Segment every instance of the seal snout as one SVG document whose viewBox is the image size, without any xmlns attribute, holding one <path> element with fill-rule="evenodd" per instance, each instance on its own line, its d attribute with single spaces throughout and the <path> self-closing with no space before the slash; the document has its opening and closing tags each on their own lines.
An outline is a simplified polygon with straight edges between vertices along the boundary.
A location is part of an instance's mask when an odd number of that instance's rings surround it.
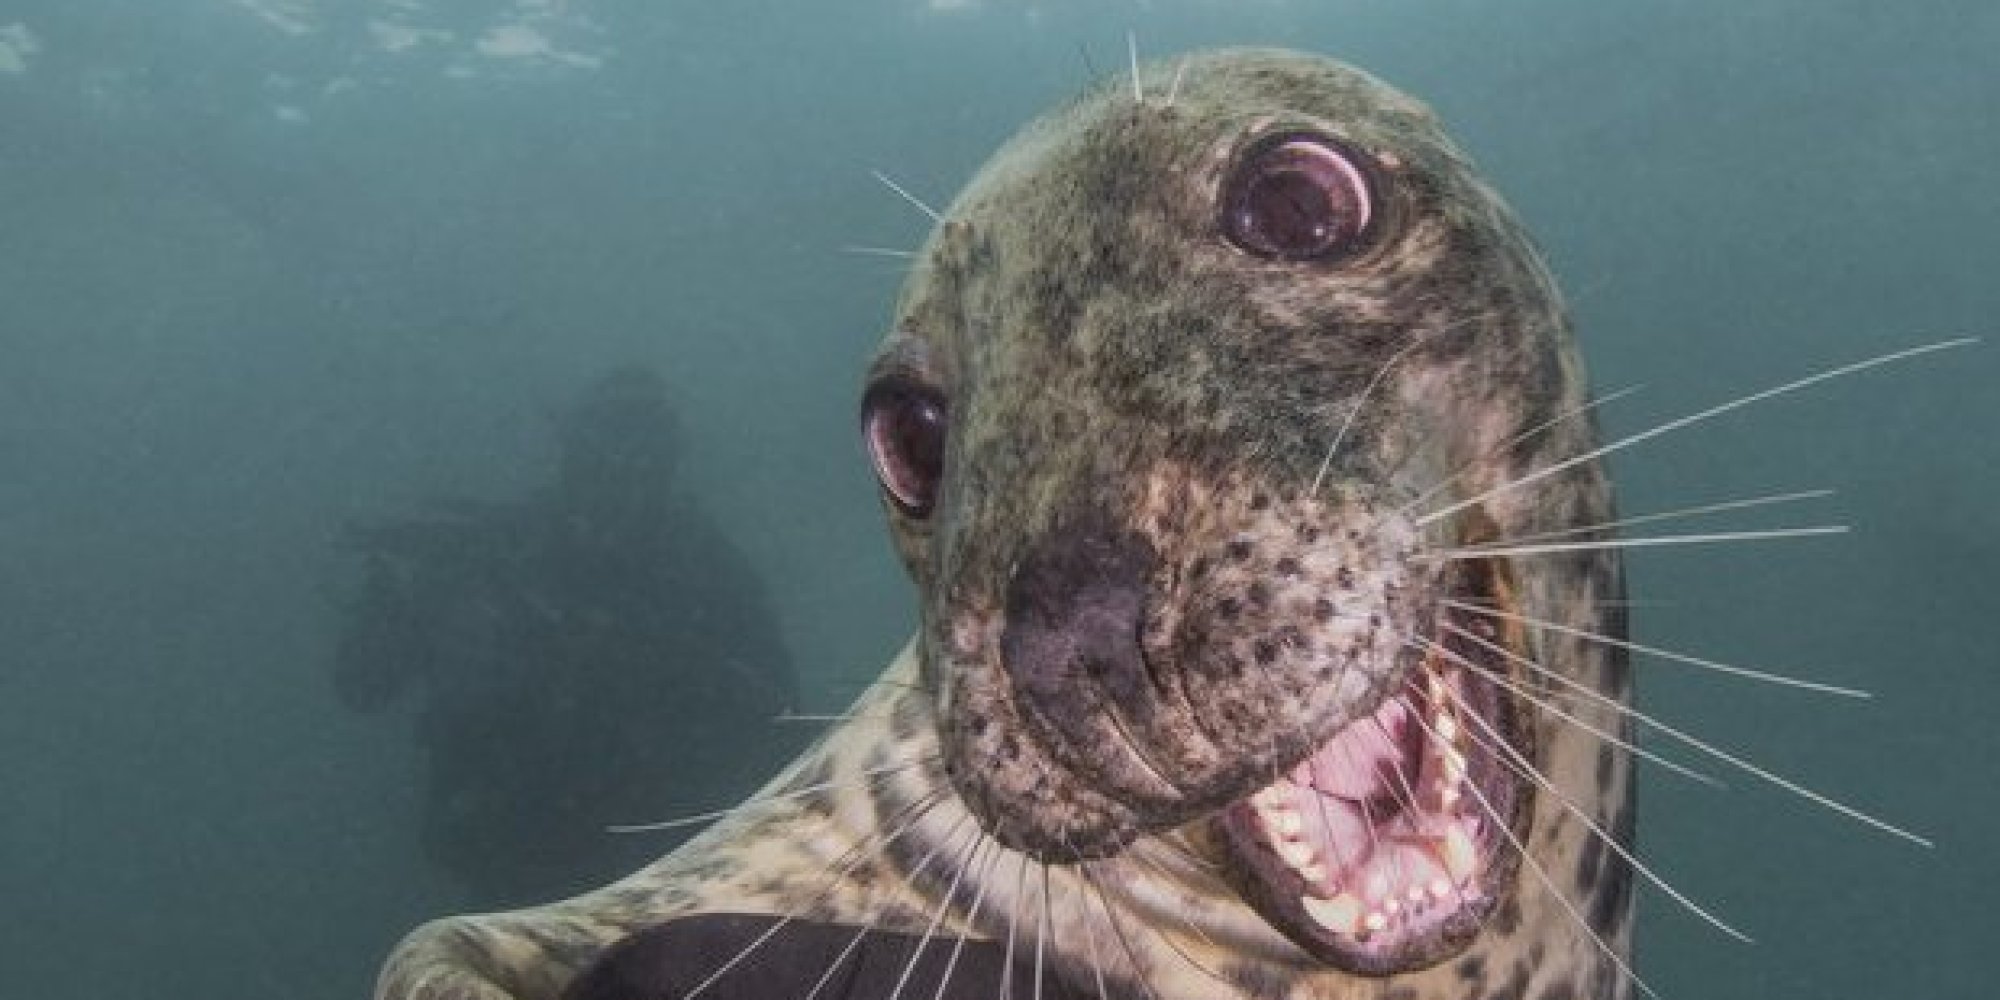
<svg viewBox="0 0 2000 1000">
<path fill-rule="evenodd" d="M 1146 619 L 1148 587 L 1160 558 L 1150 540 L 1103 514 L 1088 514 L 1051 529 L 1034 542 L 1015 567 L 1006 586 L 1004 621 L 999 640 L 1000 662 L 1021 715 L 1065 766 L 1099 779 L 1109 791 L 1127 801 L 1172 800 L 1180 795 L 1161 767 L 1146 759 L 1144 745 L 1159 716 L 1158 701 L 1166 694 L 1146 661 L 1141 639 Z"/>
<path fill-rule="evenodd" d="M 1003 564 L 1000 610 L 990 649 L 991 681 L 1048 777 L 1067 787 L 1086 787 L 1116 806 L 1117 820 L 1095 823 L 1051 820 L 1046 836 L 1062 854 L 1096 855 L 1116 850 L 1142 830 L 1172 827 L 1237 799 L 1368 708 L 1413 657 L 1393 636 L 1418 632 L 1430 598 L 1405 574 L 1406 530 L 1377 522 L 1362 509 L 1328 509 L 1306 498 L 1272 499 L 1247 484 L 1206 485 L 1207 503 L 1191 507 L 1151 494 L 1128 510 L 1075 504 Z M 986 775 L 967 773 L 975 787 L 990 783 Z"/>
</svg>

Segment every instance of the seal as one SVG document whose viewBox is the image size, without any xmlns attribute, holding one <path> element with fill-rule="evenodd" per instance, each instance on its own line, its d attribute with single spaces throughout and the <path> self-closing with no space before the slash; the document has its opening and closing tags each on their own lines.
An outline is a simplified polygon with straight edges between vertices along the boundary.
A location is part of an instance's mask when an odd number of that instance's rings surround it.
<svg viewBox="0 0 2000 1000">
<path fill-rule="evenodd" d="M 1034 122 L 1001 149 L 944 213 L 919 256 L 866 382 L 861 422 L 895 544 L 921 597 L 917 634 L 841 725 L 751 800 L 674 853 L 610 887 L 542 908 L 428 923 L 394 952 L 378 985 L 382 998 L 555 998 L 613 945 L 647 929 L 724 915 L 760 921 L 677 996 L 711 992 L 791 929 L 839 927 L 1002 948 L 985 996 L 1061 989 L 1094 996 L 1310 998 L 1613 997 L 1627 995 L 1632 788 L 1622 707 L 1629 682 L 1622 638 L 1622 570 L 1608 548 L 1530 552 L 1509 543 L 1608 525 L 1613 501 L 1596 461 L 1585 377 L 1553 282 L 1520 226 L 1424 106 L 1359 71 L 1321 57 L 1230 49 L 1152 66 Z"/>
</svg>

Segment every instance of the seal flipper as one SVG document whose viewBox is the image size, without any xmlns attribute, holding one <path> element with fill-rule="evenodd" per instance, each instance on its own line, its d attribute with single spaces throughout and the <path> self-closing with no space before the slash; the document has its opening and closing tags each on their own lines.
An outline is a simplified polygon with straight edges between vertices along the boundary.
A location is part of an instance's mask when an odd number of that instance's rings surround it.
<svg viewBox="0 0 2000 1000">
<path fill-rule="evenodd" d="M 770 936 L 699 993 L 705 1000 L 743 1000 L 805 996 L 825 977 L 815 996 L 831 1000 L 889 997 L 901 985 L 900 995 L 955 1000 L 989 1000 L 998 995 L 1007 957 L 1004 942 L 922 936 L 793 919 L 774 931 L 778 916 L 704 913 L 633 933 L 608 949 L 565 990 L 562 1000 L 675 1000 L 689 994 L 761 937 Z M 1090 1000 L 1050 977 L 1037 992 L 1029 984 L 1036 970 L 1017 958 L 1012 978 L 1017 993 L 1038 995 L 1048 1000 Z M 910 957 L 922 945 L 914 965 Z"/>
</svg>

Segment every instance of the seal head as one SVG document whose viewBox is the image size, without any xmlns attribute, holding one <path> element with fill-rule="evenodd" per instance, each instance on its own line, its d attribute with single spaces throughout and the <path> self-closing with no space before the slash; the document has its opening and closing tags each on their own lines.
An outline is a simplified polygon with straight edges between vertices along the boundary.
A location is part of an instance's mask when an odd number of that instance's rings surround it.
<svg viewBox="0 0 2000 1000">
<path fill-rule="evenodd" d="M 1460 950 L 1511 892 L 1535 790 L 1517 767 L 1537 761 L 1536 725 L 1512 692 L 1544 685 L 1513 660 L 1528 645 L 1518 628 L 1466 608 L 1533 609 L 1544 596 L 1508 562 L 1464 553 L 1479 544 L 1592 522 L 1609 508 L 1596 466 L 1581 464 L 1526 498 L 1497 488 L 1589 428 L 1532 434 L 1580 406 L 1580 378 L 1555 290 L 1521 230 L 1422 106 L 1353 68 L 1298 54 L 1230 51 L 1179 65 L 1172 100 L 1110 87 L 1027 128 L 997 155 L 948 209 L 921 256 L 869 377 L 862 418 L 898 549 L 921 593 L 919 648 L 951 782 L 991 836 L 1057 865 L 1118 854 L 1139 837 L 1176 831 L 1211 857 L 1263 918 L 1319 960 L 1350 971 L 1382 974 L 1429 965 Z"/>
</svg>

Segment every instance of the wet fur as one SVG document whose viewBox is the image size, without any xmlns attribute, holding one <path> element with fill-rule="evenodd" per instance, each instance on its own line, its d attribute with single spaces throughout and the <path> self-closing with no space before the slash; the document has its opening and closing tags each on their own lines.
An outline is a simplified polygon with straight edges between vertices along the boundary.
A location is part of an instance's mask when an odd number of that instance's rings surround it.
<svg viewBox="0 0 2000 1000">
<path fill-rule="evenodd" d="M 1019 940 L 1025 955 L 1045 919 L 1051 974 L 1122 997 L 1604 998 L 1630 988 L 1592 936 L 1623 953 L 1629 938 L 1629 874 L 1552 795 L 1533 794 L 1528 850 L 1586 927 L 1528 870 L 1462 954 L 1426 969 L 1380 979 L 1326 968 L 1272 928 L 1214 867 L 1203 815 L 1358 715 L 1407 667 L 1395 631 L 1424 632 L 1442 580 L 1409 554 L 1462 544 L 1463 520 L 1446 519 L 1390 544 L 1365 536 L 1423 490 L 1464 468 L 1430 510 L 1590 448 L 1589 421 L 1568 419 L 1517 442 L 1523 432 L 1583 406 L 1586 386 L 1555 291 L 1523 233 L 1419 104 L 1326 59 L 1234 50 L 1147 69 L 1142 105 L 1120 83 L 1035 123 L 1000 152 L 951 207 L 919 260 L 876 368 L 942 386 L 954 410 L 946 485 L 936 513 L 923 521 L 891 512 L 893 535 L 923 599 L 919 634 L 845 722 L 748 805 L 656 864 L 603 890 L 531 911 L 440 920 L 415 931 L 389 960 L 380 998 L 551 998 L 603 949 L 631 931 L 695 912 L 762 912 L 899 930 Z M 1020 568 L 1069 538 L 1110 532 L 1137 535 L 1155 558 L 1138 572 L 1168 617 L 1146 649 L 1179 669 L 1147 716 L 1106 731 L 1123 764 L 1087 760 L 1068 739 L 1100 717 L 1036 718 L 995 661 Z M 1281 122 L 1327 130 L 1387 163 L 1391 233 L 1375 251 L 1333 267 L 1304 268 L 1246 257 L 1215 238 L 1214 188 L 1242 141 Z M 1617 560 L 1605 552 L 1516 560 L 1508 567 L 1521 613 L 1615 636 L 1623 633 Z M 1568 726 L 1543 723 L 1531 746 L 1535 765 L 1600 825 L 1631 838 L 1631 780 L 1625 755 Z M 1502 539 L 1610 520 L 1609 490 L 1593 464 L 1482 503 L 1485 530 Z M 1549 669 L 1621 699 L 1627 684 L 1622 656 L 1578 641 L 1531 634 L 1514 637 Z M 1309 609 L 1358 572 L 1372 580 L 1354 608 L 1404 595 L 1376 632 L 1350 630 L 1285 660 L 1293 635 L 1325 633 Z M 1545 691 L 1567 711 L 1609 732 L 1624 728 L 1611 711 Z M 1309 489 L 1335 435 L 1360 410 L 1322 490 Z M 1171 107 L 1162 98 L 1177 71 L 1185 77 Z M 1059 842 L 1094 860 L 1060 858 Z"/>
</svg>

